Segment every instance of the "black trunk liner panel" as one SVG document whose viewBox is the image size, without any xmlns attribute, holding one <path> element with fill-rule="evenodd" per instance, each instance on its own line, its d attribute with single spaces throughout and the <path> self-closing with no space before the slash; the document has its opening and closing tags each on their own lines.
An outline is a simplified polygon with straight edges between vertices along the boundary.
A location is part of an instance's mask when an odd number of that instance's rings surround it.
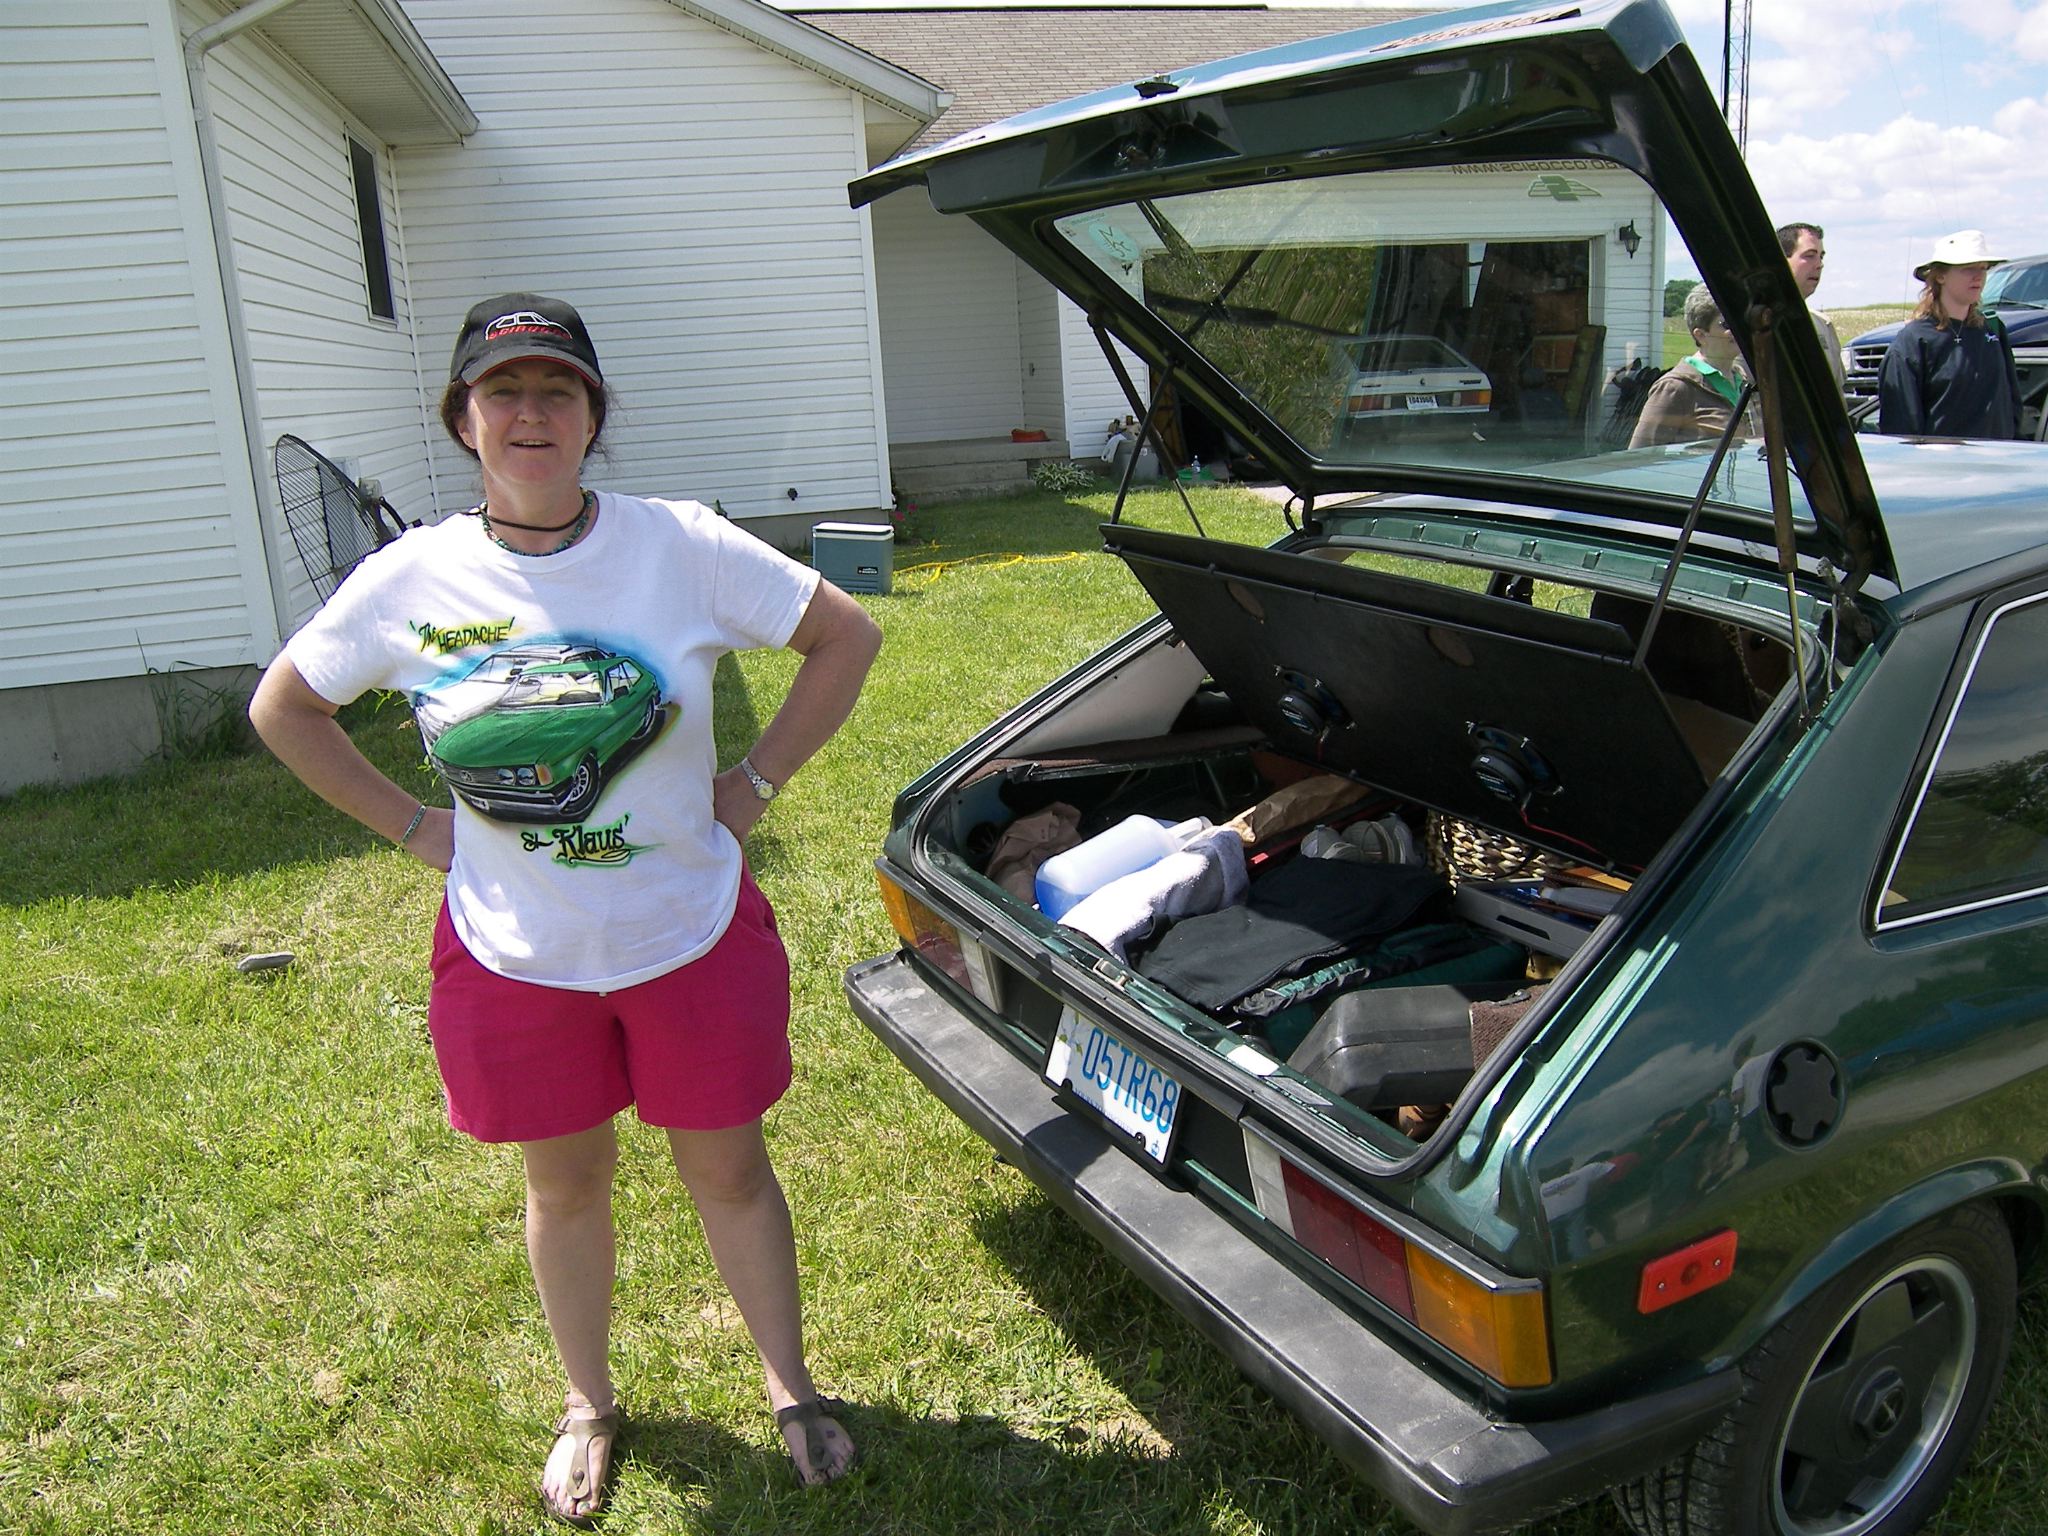
<svg viewBox="0 0 2048 1536">
<path fill-rule="evenodd" d="M 1630 639 L 1618 625 L 1312 557 L 1120 526 L 1104 528 L 1106 549 L 1122 557 L 1213 678 L 1280 749 L 1356 776 L 1390 793 L 1579 858 L 1630 868 L 1645 866 L 1706 791 L 1704 777 L 1653 680 L 1632 665 Z M 1487 743 L 1505 744 L 1542 786 L 1521 805 L 1488 789 L 1474 762 Z M 1304 696 L 1336 722 L 1320 734 L 1303 726 L 1300 704 Z"/>
</svg>

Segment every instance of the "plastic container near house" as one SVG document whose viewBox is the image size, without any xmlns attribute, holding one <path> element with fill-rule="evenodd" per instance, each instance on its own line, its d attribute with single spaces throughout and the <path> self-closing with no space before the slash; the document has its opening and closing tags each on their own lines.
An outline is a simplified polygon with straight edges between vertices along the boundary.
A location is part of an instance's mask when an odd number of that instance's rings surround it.
<svg viewBox="0 0 2048 1536">
<path fill-rule="evenodd" d="M 812 565 L 824 578 L 848 593 L 888 594 L 891 590 L 894 530 L 889 525 L 823 521 L 812 528 Z"/>
</svg>

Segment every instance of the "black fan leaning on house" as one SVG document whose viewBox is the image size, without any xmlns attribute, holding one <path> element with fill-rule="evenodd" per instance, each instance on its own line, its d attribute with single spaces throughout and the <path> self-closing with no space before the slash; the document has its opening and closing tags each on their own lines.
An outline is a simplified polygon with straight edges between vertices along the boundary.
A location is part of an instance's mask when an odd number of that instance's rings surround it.
<svg viewBox="0 0 2048 1536">
<path fill-rule="evenodd" d="M 272 452 L 280 503 L 307 576 L 323 604 L 343 578 L 367 553 L 399 536 L 408 526 L 385 499 L 367 496 L 349 476 L 299 437 L 287 434 L 279 438 Z"/>
</svg>

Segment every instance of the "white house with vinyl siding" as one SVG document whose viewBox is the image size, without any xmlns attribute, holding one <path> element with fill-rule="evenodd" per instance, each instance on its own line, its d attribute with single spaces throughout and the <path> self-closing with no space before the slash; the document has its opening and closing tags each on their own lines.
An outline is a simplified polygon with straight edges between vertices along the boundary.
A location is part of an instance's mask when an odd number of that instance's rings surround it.
<svg viewBox="0 0 2048 1536">
<path fill-rule="evenodd" d="M 804 13 L 743 0 L 0 0 L 0 755 L 0 789 L 126 769 L 158 746 L 155 686 L 247 680 L 317 601 L 279 507 L 270 454 L 281 434 L 298 435 L 380 490 L 407 519 L 442 518 L 474 503 L 475 469 L 442 435 L 434 409 L 458 317 L 478 296 L 523 287 L 573 298 L 587 317 L 620 400 L 593 483 L 701 498 L 785 540 L 819 518 L 876 515 L 900 468 L 926 449 L 1007 445 L 1012 427 L 1045 430 L 1043 453 L 1090 453 L 1129 407 L 1081 313 L 966 220 L 942 220 L 919 191 L 849 210 L 846 181 L 899 150 L 1097 85 L 1355 24 L 1357 11 Z"/>
<path fill-rule="evenodd" d="M 280 434 L 296 434 L 378 487 L 407 519 L 437 519 L 474 503 L 474 465 L 445 442 L 434 409 L 459 316 L 476 298 L 518 287 L 571 296 L 587 316 L 620 401 L 594 483 L 719 501 L 735 518 L 852 515 L 888 505 L 889 469 L 868 218 L 847 208 L 845 184 L 944 108 L 942 91 L 753 0 L 244 0 L 94 0 L 94 4 L 0 6 L 0 308 L 0 790 L 131 767 L 158 744 L 153 687 L 182 672 L 208 687 L 265 663 L 316 602 L 278 506 L 269 453 Z"/>
<path fill-rule="evenodd" d="M 984 443 L 1015 428 L 1045 431 L 1057 451 L 1086 458 L 1100 450 L 1109 423 L 1133 412 L 1080 309 L 968 219 L 941 217 L 920 189 L 883 198 L 870 208 L 878 259 L 876 271 L 890 442 L 897 463 L 946 462 L 940 446 L 950 442 Z M 1136 380 L 1146 379 L 1145 364 L 1123 349 L 1124 364 Z M 905 486 L 916 486 L 914 467 L 902 470 Z"/>
</svg>

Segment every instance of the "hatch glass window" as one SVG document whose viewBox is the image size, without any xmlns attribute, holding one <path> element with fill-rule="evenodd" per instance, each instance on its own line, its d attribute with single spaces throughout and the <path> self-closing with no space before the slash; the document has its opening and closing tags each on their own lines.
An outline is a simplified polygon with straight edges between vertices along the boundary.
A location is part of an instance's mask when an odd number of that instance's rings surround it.
<svg viewBox="0 0 2048 1536">
<path fill-rule="evenodd" d="M 1608 486 L 1691 499 L 1751 370 L 1718 314 L 1685 311 L 1700 270 L 1646 182 L 1606 161 L 1470 163 L 1436 170 L 1356 173 L 1217 189 L 1119 204 L 1057 219 L 1052 227 L 1113 287 L 1192 347 L 1309 456 L 1329 465 L 1411 464 Z M 1708 494 L 1715 503 L 1769 513 L 1757 412 L 1744 410 L 1736 444 Z M 1794 517 L 1811 518 L 1795 482 Z"/>
<path fill-rule="evenodd" d="M 2001 608 L 1984 631 L 1965 684 L 1908 827 L 1878 914 L 1880 928 L 2048 890 L 2048 684 L 2041 675 L 2040 658 L 2048 649 L 2048 596 L 2036 596 Z"/>
</svg>

